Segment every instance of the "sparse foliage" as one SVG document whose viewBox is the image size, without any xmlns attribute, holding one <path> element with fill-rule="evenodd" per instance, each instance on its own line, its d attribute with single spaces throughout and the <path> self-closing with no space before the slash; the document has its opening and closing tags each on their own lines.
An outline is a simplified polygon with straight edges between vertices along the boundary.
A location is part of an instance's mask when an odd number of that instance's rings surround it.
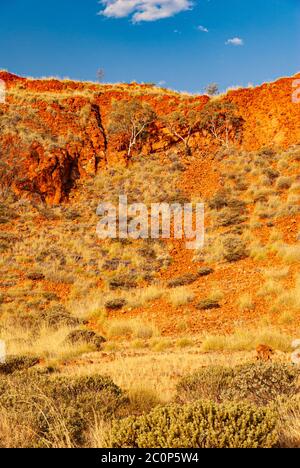
<svg viewBox="0 0 300 468">
<path fill-rule="evenodd" d="M 145 416 L 126 418 L 113 424 L 110 443 L 113 448 L 198 448 L 270 448 L 276 445 L 278 438 L 276 430 L 276 417 L 271 409 L 265 408 L 258 408 L 245 403 L 232 403 L 217 405 L 208 401 L 199 401 L 195 403 L 181 406 L 175 404 L 163 407 L 158 407 Z"/>
<path fill-rule="evenodd" d="M 234 367 L 210 366 L 202 369 L 191 375 L 184 377 L 177 386 L 177 400 L 183 403 L 198 401 L 200 399 L 211 399 L 218 403 L 226 401 L 247 401 L 258 406 L 263 406 L 275 401 L 280 396 L 286 396 L 290 397 L 298 393 L 297 386 L 297 382 L 299 375 L 299 370 L 289 365 L 281 363 L 270 363 L 261 362 L 257 363 L 249 363 Z"/>
<path fill-rule="evenodd" d="M 162 122 L 171 134 L 179 141 L 183 142 L 186 154 L 186 155 L 191 156 L 190 139 L 194 131 L 196 131 L 199 126 L 200 122 L 200 112 L 193 106 L 189 106 L 187 109 L 185 106 L 181 106 L 178 110 L 171 113 L 161 118 Z"/>
<path fill-rule="evenodd" d="M 147 134 L 151 125 L 156 120 L 156 115 L 151 106 L 135 99 L 130 101 L 123 100 L 114 102 L 110 116 L 109 128 L 108 130 L 110 135 L 119 135 L 125 143 L 127 151 L 127 158 L 130 159 L 133 150 L 136 146 Z"/>
<path fill-rule="evenodd" d="M 208 132 L 213 138 L 219 142 L 222 146 L 229 147 L 231 142 L 235 140 L 240 136 L 243 124 L 243 120 L 239 114 L 236 107 L 232 102 L 208 102 L 201 111 L 200 124 L 201 129 Z"/>
<path fill-rule="evenodd" d="M 105 76 L 105 72 L 103 68 L 99 68 L 97 71 L 97 80 L 100 82 L 102 82 Z"/>
<path fill-rule="evenodd" d="M 210 83 L 205 89 L 207 95 L 212 96 L 214 96 L 218 94 L 219 92 L 219 87 L 217 83 Z"/>
</svg>

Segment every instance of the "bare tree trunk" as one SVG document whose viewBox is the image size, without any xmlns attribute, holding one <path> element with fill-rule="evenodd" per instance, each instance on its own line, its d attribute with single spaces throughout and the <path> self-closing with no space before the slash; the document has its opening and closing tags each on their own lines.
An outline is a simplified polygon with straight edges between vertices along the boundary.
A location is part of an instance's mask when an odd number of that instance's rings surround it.
<svg viewBox="0 0 300 468">
<path fill-rule="evenodd" d="M 192 154 L 191 149 L 189 145 L 189 141 L 185 141 L 185 152 L 186 156 L 190 157 Z"/>
</svg>

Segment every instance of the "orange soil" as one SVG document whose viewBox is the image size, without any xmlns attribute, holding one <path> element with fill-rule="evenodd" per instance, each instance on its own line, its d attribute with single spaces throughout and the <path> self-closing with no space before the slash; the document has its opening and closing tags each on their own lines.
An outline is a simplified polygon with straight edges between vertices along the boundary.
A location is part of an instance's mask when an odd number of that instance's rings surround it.
<svg viewBox="0 0 300 468">
<path fill-rule="evenodd" d="M 258 322 L 262 316 L 269 314 L 269 305 L 264 298 L 255 298 L 255 309 L 246 313 L 238 311 L 236 301 L 244 291 L 254 293 L 261 287 L 263 281 L 261 270 L 282 265 L 276 257 L 257 262 L 250 258 L 234 264 L 211 265 L 216 269 L 209 277 L 201 278 L 188 288 L 196 294 L 194 302 L 183 307 L 174 308 L 165 300 L 158 300 L 140 309 L 125 313 L 127 317 L 140 316 L 156 323 L 165 335 L 181 334 L 183 324 L 188 324 L 191 333 L 208 332 L 230 332 L 236 327 L 248 327 Z M 52 118 L 41 94 L 32 105 L 53 135 L 66 136 L 69 132 L 78 137 L 78 141 L 69 141 L 65 147 L 50 153 L 39 143 L 35 143 L 21 155 L 25 161 L 22 170 L 29 182 L 36 186 L 48 202 L 58 203 L 65 198 L 74 166 L 78 166 L 79 175 L 81 179 L 91 176 L 105 164 L 112 164 L 123 156 L 117 142 L 110 143 L 105 153 L 103 133 L 93 112 L 89 116 L 87 125 L 84 129 L 72 115 L 91 102 L 89 97 L 71 97 L 63 99 L 61 106 L 55 103 L 49 105 L 56 114 Z M 242 89 L 230 92 L 225 98 L 236 103 L 245 121 L 245 126 L 241 148 L 247 150 L 255 150 L 265 146 L 287 147 L 300 141 L 300 105 L 292 104 L 292 82 L 300 75 L 282 79 L 270 84 L 265 84 L 257 88 Z M 55 93 L 88 90 L 93 93 L 93 103 L 97 105 L 105 128 L 112 100 L 118 98 L 131 98 L 133 90 L 138 90 L 140 98 L 149 101 L 160 115 L 175 108 L 180 100 L 180 95 L 147 94 L 146 87 L 129 85 L 117 91 L 96 85 L 84 85 L 80 83 L 66 83 L 55 80 L 26 80 L 1 72 L 0 79 L 6 80 L 9 91 L 21 83 L 23 94 L 29 91 Z M 181 181 L 180 188 L 188 195 L 206 200 L 222 186 L 222 178 L 219 163 L 213 158 L 214 146 L 208 138 L 196 133 L 192 142 L 196 156 L 187 162 L 188 168 Z M 174 260 L 169 269 L 157 276 L 163 285 L 168 279 L 196 271 L 200 264 L 192 262 L 193 252 L 185 249 L 183 241 L 170 241 L 170 252 Z M 195 310 L 194 304 L 204 298 L 216 284 L 224 293 L 224 299 L 220 300 L 221 309 L 202 312 Z M 300 215 L 281 219 L 275 223 L 284 236 L 286 242 L 294 242 L 299 228 Z M 159 133 L 153 136 L 149 150 L 156 151 L 165 150 L 170 144 L 169 138 Z M 68 293 L 68 286 L 45 283 L 44 287 L 64 298 Z M 287 288 L 293 287 L 295 274 L 299 268 L 294 264 L 285 284 Z M 9 151 L 12 143 L 10 135 L 4 135 L 0 140 L 0 144 Z M 197 101 L 200 107 L 207 103 L 208 97 L 188 97 L 189 101 Z M 268 230 L 262 229 L 255 234 L 265 241 L 269 235 Z M 19 103 L 20 96 L 9 97 L 8 106 Z M 293 326 L 299 327 L 300 317 L 296 317 Z M 112 313 L 111 317 L 125 317 L 122 313 Z M 15 186 L 16 191 L 22 194 L 23 186 Z M 23 105 L 22 112 L 25 117 L 29 109 Z M 97 157 L 101 157 L 97 167 L 96 161 Z M 277 318 L 273 315 L 272 320 L 276 323 Z"/>
</svg>

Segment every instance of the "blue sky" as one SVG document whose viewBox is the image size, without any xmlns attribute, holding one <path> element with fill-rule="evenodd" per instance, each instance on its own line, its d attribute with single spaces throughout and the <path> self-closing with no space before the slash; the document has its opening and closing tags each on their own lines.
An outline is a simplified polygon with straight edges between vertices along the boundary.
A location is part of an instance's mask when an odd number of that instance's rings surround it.
<svg viewBox="0 0 300 468">
<path fill-rule="evenodd" d="M 300 0 L 184 0 L 86 0 L 0 0 L 0 67 L 24 76 L 57 76 L 83 80 L 96 80 L 97 68 L 105 69 L 105 81 L 111 82 L 130 81 L 165 83 L 166 87 L 200 93 L 208 83 L 217 82 L 221 89 L 236 85 L 258 84 L 282 76 L 291 75 L 300 70 Z"/>
</svg>

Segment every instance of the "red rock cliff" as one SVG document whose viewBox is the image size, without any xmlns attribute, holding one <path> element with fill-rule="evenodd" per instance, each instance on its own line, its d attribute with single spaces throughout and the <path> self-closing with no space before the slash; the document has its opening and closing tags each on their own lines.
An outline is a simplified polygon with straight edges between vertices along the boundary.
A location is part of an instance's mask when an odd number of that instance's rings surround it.
<svg viewBox="0 0 300 468">
<path fill-rule="evenodd" d="M 147 85 L 105 85 L 48 79 L 44 80 L 28 80 L 6 72 L 0 72 L 0 78 L 7 84 L 6 104 L 0 104 L 0 134 L 1 158 L 5 163 L 18 177 L 13 178 L 14 191 L 23 195 L 28 192 L 50 203 L 59 203 L 66 197 L 77 179 L 92 176 L 107 165 L 112 164 L 122 158 L 123 152 L 119 141 L 108 141 L 106 131 L 111 105 L 114 99 L 130 99 L 134 96 L 150 103 L 159 115 L 172 111 L 181 103 L 195 102 L 200 108 L 208 102 L 208 96 L 189 96 L 161 90 Z M 265 146 L 287 147 L 292 144 L 300 142 L 300 105 L 292 101 L 294 81 L 300 78 L 299 74 L 293 77 L 281 79 L 275 82 L 258 87 L 230 91 L 223 99 L 234 102 L 245 122 L 241 144 L 245 150 L 255 150 Z M 170 137 L 161 128 L 156 128 L 143 151 L 157 151 L 167 148 L 171 143 Z M 194 134 L 193 145 L 199 150 L 215 150 L 211 140 L 201 134 Z"/>
</svg>

